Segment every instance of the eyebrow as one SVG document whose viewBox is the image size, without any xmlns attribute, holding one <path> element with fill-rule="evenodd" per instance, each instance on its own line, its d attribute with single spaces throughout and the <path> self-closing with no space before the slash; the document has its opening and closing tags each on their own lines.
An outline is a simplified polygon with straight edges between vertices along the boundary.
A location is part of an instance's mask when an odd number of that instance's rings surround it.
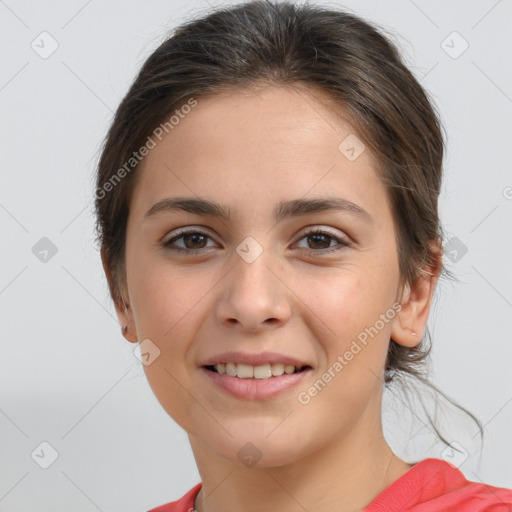
<svg viewBox="0 0 512 512">
<path fill-rule="evenodd" d="M 273 218 L 276 223 L 286 218 L 312 213 L 316 213 L 330 211 L 339 211 L 351 213 L 368 223 L 373 223 L 373 218 L 368 212 L 358 205 L 345 199 L 337 197 L 318 197 L 320 198 L 302 199 L 297 199 L 279 202 L 273 210 Z M 161 200 L 154 204 L 146 213 L 144 218 L 148 218 L 153 216 L 158 213 L 173 211 L 183 211 L 198 215 L 218 217 L 224 220 L 230 220 L 230 209 L 213 201 L 202 198 L 170 197 Z"/>
</svg>

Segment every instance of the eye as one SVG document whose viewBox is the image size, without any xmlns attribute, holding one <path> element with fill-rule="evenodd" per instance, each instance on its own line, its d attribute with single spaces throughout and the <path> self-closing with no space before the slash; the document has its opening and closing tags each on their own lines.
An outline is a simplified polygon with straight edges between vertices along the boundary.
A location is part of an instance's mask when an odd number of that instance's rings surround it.
<svg viewBox="0 0 512 512">
<path fill-rule="evenodd" d="M 327 231 L 317 228 L 309 228 L 300 240 L 306 240 L 313 248 L 308 250 L 309 254 L 322 254 L 336 252 L 350 246 L 350 243 L 347 239 L 338 237 Z M 338 243 L 333 247 L 329 246 L 333 241 Z"/>
<path fill-rule="evenodd" d="M 195 228 L 188 228 L 181 231 L 175 236 L 163 243 L 164 247 L 168 248 L 178 253 L 188 253 L 199 252 L 210 247 L 205 246 L 207 239 L 212 239 L 208 234 Z M 182 247 L 176 245 L 175 243 L 181 240 L 183 245 Z"/>
<path fill-rule="evenodd" d="M 196 228 L 187 228 L 180 231 L 173 237 L 163 243 L 163 246 L 170 249 L 179 254 L 184 253 L 192 254 L 201 252 L 214 246 L 207 246 L 207 240 L 211 238 L 208 233 L 201 231 Z M 313 248 L 303 247 L 298 248 L 306 249 L 308 253 L 318 255 L 340 251 L 342 249 L 351 245 L 347 239 L 336 236 L 325 230 L 318 228 L 309 228 L 299 240 L 300 241 L 305 240 Z M 333 241 L 338 243 L 331 247 Z M 177 245 L 178 242 L 183 245 Z"/>
</svg>

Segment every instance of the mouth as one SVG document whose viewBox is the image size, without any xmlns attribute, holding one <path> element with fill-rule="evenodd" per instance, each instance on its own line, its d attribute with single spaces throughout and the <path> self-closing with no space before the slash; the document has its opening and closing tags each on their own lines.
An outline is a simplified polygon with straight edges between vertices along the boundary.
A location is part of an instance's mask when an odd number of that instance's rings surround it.
<svg viewBox="0 0 512 512">
<path fill-rule="evenodd" d="M 236 363 L 228 362 L 226 363 L 220 363 L 213 365 L 206 365 L 202 367 L 211 372 L 241 379 L 254 379 L 263 380 L 275 378 L 284 375 L 290 375 L 304 372 L 312 368 L 307 365 L 298 366 L 280 363 L 264 364 L 255 366 L 241 363 Z"/>
<path fill-rule="evenodd" d="M 299 366 L 285 365 L 281 363 L 263 364 L 256 366 L 228 362 L 211 365 L 204 365 L 200 367 L 201 374 L 209 380 L 207 390 L 218 390 L 240 400 L 256 401 L 274 399 L 286 392 L 290 393 L 294 387 L 301 385 L 305 386 L 313 374 L 313 368 L 308 365 Z"/>
</svg>

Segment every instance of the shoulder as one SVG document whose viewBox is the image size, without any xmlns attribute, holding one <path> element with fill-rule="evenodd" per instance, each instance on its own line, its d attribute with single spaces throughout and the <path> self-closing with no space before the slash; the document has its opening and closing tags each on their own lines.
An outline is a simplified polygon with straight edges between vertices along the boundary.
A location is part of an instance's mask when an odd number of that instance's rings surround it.
<svg viewBox="0 0 512 512">
<path fill-rule="evenodd" d="M 198 483 L 179 499 L 175 501 L 159 506 L 148 511 L 149 512 L 194 512 L 194 502 L 197 495 L 202 486 L 202 483 Z"/>
<path fill-rule="evenodd" d="M 429 458 L 418 462 L 408 471 L 381 493 L 365 508 L 365 512 L 383 512 L 392 509 L 397 508 L 404 512 L 510 512 L 512 508 L 512 490 L 469 480 L 464 475 L 457 467 L 441 459 Z"/>
</svg>

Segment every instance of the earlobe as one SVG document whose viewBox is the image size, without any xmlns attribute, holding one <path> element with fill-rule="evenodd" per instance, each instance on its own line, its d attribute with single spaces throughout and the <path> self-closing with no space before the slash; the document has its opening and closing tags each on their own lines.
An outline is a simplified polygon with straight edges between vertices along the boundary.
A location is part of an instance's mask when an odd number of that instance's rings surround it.
<svg viewBox="0 0 512 512">
<path fill-rule="evenodd" d="M 112 300 L 113 300 L 116 312 L 121 328 L 121 333 L 126 340 L 134 343 L 138 341 L 135 328 L 132 311 L 129 305 L 124 299 L 116 287 L 109 267 L 107 263 L 107 259 L 105 254 L 102 250 L 101 255 L 102 265 L 105 273 Z"/>
<path fill-rule="evenodd" d="M 400 301 L 402 308 L 397 314 L 393 322 L 391 332 L 391 338 L 397 343 L 404 346 L 413 347 L 418 345 L 421 341 L 424 335 L 433 295 L 439 276 L 441 265 L 441 256 L 439 247 L 437 243 L 434 249 L 435 259 L 434 265 L 422 270 L 414 283 L 405 285 Z"/>
<path fill-rule="evenodd" d="M 132 321 L 130 321 L 122 327 L 121 331 L 124 338 L 128 341 L 134 343 L 138 343 L 138 339 L 137 336 L 132 334 L 134 331 L 135 333 L 134 324 Z"/>
<path fill-rule="evenodd" d="M 422 322 L 420 317 L 417 313 L 418 310 L 417 305 L 413 305 L 409 302 L 402 305 L 402 310 L 397 314 L 392 326 L 390 336 L 392 340 L 401 345 L 411 347 L 417 346 L 423 337 L 426 322 Z"/>
</svg>

